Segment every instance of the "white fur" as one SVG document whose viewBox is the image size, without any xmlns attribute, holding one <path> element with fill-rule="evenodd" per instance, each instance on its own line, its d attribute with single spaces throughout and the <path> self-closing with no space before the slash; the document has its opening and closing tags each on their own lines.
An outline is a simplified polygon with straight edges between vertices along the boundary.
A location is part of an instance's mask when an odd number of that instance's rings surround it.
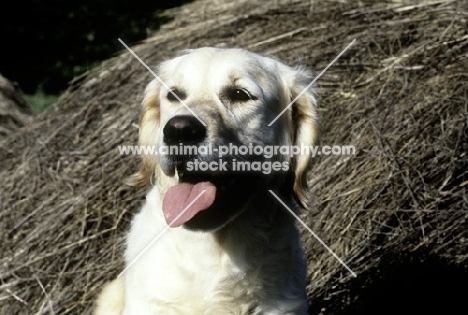
<svg viewBox="0 0 468 315">
<path fill-rule="evenodd" d="M 253 262 L 250 258 L 258 258 L 256 254 L 247 252 L 248 248 L 235 240 L 237 255 L 243 258 L 236 262 L 221 248 L 212 233 L 192 232 L 182 228 L 168 229 L 161 211 L 160 193 L 156 186 L 147 195 L 147 201 L 141 212 L 134 219 L 128 239 L 128 248 L 126 254 L 127 263 L 132 262 L 161 232 L 166 230 L 159 238 L 128 270 L 124 275 L 126 284 L 124 315 L 146 315 L 161 314 L 170 315 L 193 314 L 214 315 L 225 314 L 240 315 L 247 314 L 253 299 L 259 298 L 244 289 L 249 287 L 253 289 L 262 285 L 259 275 L 262 266 L 255 266 L 256 263 L 264 264 L 269 258 L 267 254 L 261 261 Z M 276 300 L 268 301 L 253 314 L 305 314 L 306 302 L 303 297 L 297 301 Z M 289 289 L 291 297 L 297 294 L 294 289 Z M 297 235 L 291 235 L 293 239 L 297 240 Z M 279 262 L 270 261 L 275 265 Z M 278 275 L 271 274 L 272 278 Z"/>
<path fill-rule="evenodd" d="M 161 170 L 159 161 L 147 157 L 138 180 L 156 176 L 155 185 L 148 193 L 146 202 L 140 213 L 135 216 L 127 241 L 126 264 L 133 263 L 122 277 L 106 286 L 98 300 L 95 315 L 307 315 L 306 280 L 306 264 L 298 232 L 290 215 L 272 198 L 265 201 L 265 209 L 254 209 L 250 206 L 220 231 L 195 232 L 182 228 L 168 228 L 162 212 L 162 197 L 170 186 L 177 183 L 177 174 L 171 177 Z M 312 145 L 317 137 L 315 99 L 312 92 L 304 93 L 296 102 L 297 117 L 293 121 L 291 112 L 286 112 L 270 130 L 264 125 L 272 119 L 272 111 L 280 112 L 274 106 L 286 106 L 307 84 L 310 77 L 306 72 L 290 68 L 273 59 L 237 49 L 221 50 L 205 48 L 188 52 L 189 59 L 183 55 L 163 64 L 160 70 L 163 79 L 171 86 L 175 82 L 189 91 L 187 101 L 191 107 L 197 108 L 212 128 L 208 134 L 213 142 L 217 140 L 217 116 L 211 116 L 215 107 L 228 125 L 230 118 L 235 129 L 237 119 L 249 120 L 249 127 L 259 131 L 240 136 L 253 137 L 262 138 L 265 143 L 277 141 L 281 144 L 302 143 Z M 147 88 L 140 131 L 140 144 L 155 144 L 161 141 L 161 128 L 168 119 L 185 108 L 181 105 L 170 105 L 164 98 L 167 92 L 154 80 Z M 256 101 L 226 110 L 216 95 L 222 85 L 227 83 L 231 69 L 242 83 L 259 97 Z M 296 161 L 294 191 L 301 205 L 306 204 L 303 180 L 308 168 L 309 157 L 298 156 Z M 253 64 L 257 70 L 251 73 L 242 69 Z M 161 235 L 149 248 L 145 248 Z"/>
</svg>

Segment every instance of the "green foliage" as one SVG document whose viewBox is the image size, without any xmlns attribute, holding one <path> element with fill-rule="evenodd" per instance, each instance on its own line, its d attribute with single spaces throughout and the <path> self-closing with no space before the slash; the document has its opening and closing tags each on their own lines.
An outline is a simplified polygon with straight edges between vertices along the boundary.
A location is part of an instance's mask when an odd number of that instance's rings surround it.
<svg viewBox="0 0 468 315">
<path fill-rule="evenodd" d="M 38 89 L 35 94 L 24 95 L 25 98 L 32 107 L 35 112 L 39 113 L 43 112 L 54 103 L 57 101 L 58 97 L 57 95 L 50 95 L 46 94 L 40 89 Z"/>
</svg>

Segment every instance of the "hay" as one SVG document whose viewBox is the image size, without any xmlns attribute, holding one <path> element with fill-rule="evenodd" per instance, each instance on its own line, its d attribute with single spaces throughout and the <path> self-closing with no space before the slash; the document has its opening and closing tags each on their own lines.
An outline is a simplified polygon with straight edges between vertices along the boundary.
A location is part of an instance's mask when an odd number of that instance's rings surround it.
<svg viewBox="0 0 468 315">
<path fill-rule="evenodd" d="M 2 76 L 0 74 L 0 138 L 8 135 L 18 128 L 25 126 L 33 113 L 29 105 L 12 83 Z"/>
<path fill-rule="evenodd" d="M 468 255 L 466 250 L 468 243 L 468 159 L 468 53 L 468 4 L 464 1 L 389 2 L 379 1 L 280 1 L 267 5 L 261 1 L 225 1 L 207 0 L 193 3 L 167 13 L 176 17 L 145 42 L 133 48 L 152 67 L 179 50 L 204 46 L 238 46 L 277 56 L 289 64 L 302 63 L 319 72 L 355 37 L 358 41 L 318 80 L 323 124 L 323 145 L 350 144 L 356 147 L 356 156 L 322 156 L 315 159 L 310 181 L 312 198 L 309 212 L 303 214 L 304 221 L 359 275 L 355 279 L 307 232 L 303 231 L 309 262 L 311 314 L 353 314 L 356 309 L 366 314 L 365 307 L 374 296 L 365 289 L 383 288 L 403 270 L 431 270 L 432 266 L 440 266 L 440 270 L 455 270 L 455 278 L 467 281 Z M 132 56 L 125 52 L 94 71 L 66 92 L 51 111 L 39 116 L 30 124 L 0 141 L 0 175 L 3 180 L 0 202 L 0 314 L 89 314 L 94 300 L 102 284 L 116 276 L 123 268 L 122 253 L 124 236 L 130 221 L 144 198 L 144 190 L 125 186 L 121 181 L 137 169 L 137 158 L 118 155 L 117 146 L 137 143 L 137 125 L 143 89 L 152 77 Z"/>
</svg>

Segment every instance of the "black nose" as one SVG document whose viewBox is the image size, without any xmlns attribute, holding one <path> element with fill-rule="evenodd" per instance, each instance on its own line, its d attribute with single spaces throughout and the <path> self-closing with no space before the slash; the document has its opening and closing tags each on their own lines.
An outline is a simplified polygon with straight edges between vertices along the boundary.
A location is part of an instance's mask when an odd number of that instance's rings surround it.
<svg viewBox="0 0 468 315">
<path fill-rule="evenodd" d="M 172 118 L 167 122 L 163 129 L 164 138 L 163 139 L 165 143 L 170 145 L 173 144 L 183 143 L 184 144 L 194 144 L 201 143 L 205 139 L 206 133 L 206 129 L 203 125 L 198 119 L 193 116 L 187 115 L 180 115 Z"/>
</svg>

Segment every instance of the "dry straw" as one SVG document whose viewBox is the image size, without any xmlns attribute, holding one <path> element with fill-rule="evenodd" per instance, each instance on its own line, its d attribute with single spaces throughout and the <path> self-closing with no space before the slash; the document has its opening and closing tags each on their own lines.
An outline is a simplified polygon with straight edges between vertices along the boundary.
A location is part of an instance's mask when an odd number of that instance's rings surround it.
<svg viewBox="0 0 468 315">
<path fill-rule="evenodd" d="M 28 104 L 21 95 L 14 85 L 0 74 L 0 138 L 10 134 L 18 128 L 27 125 L 33 113 Z"/>
<path fill-rule="evenodd" d="M 357 150 L 356 156 L 316 157 L 310 177 L 311 209 L 301 217 L 314 232 L 359 275 L 355 280 L 308 232 L 303 232 L 309 263 L 311 314 L 342 314 L 360 300 L 359 289 L 372 285 L 393 262 L 438 260 L 445 266 L 468 267 L 468 173 L 468 53 L 468 3 L 464 1 L 291 1 L 198 1 L 167 13 L 176 18 L 144 42 L 132 48 L 151 67 L 184 49 L 206 46 L 238 46 L 276 56 L 290 64 L 304 64 L 318 73 L 355 37 L 358 41 L 318 80 L 323 128 L 322 144 L 353 144 Z M 0 240 L 0 314 L 90 314 L 93 302 L 103 283 L 115 277 L 123 269 L 122 254 L 124 237 L 132 217 L 144 199 L 144 189 L 126 187 L 122 181 L 138 168 L 137 158 L 118 155 L 117 146 L 137 143 L 137 126 L 143 89 L 153 76 L 125 51 L 72 84 L 53 109 L 37 117 L 26 126 L 0 139 Z"/>
</svg>

